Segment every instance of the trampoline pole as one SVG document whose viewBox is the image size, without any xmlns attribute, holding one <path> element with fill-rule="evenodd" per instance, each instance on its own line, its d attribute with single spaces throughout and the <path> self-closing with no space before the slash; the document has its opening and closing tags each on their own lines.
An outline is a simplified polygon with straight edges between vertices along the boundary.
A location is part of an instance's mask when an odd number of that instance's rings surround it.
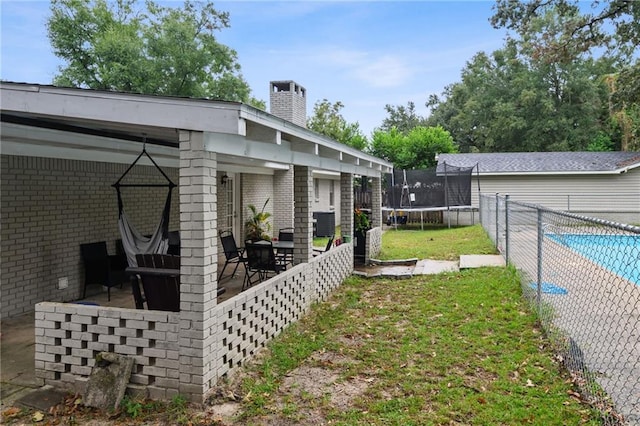
<svg viewBox="0 0 640 426">
<path fill-rule="evenodd" d="M 391 180 L 392 186 L 391 184 L 392 191 L 392 195 L 393 201 L 392 199 L 393 205 L 393 219 L 394 229 L 397 230 L 397 216 L 395 198 L 395 170 L 392 170 L 391 176 Z"/>
<path fill-rule="evenodd" d="M 482 215 L 480 207 L 481 190 L 480 183 L 479 167 L 479 163 L 475 163 L 476 173 L 477 184 L 478 194 L 478 203 L 479 221 L 481 224 L 482 220 Z"/>
<path fill-rule="evenodd" d="M 444 162 L 445 174 L 445 202 L 447 213 L 448 227 L 450 230 L 451 226 L 451 222 L 449 205 L 448 192 L 449 191 L 448 184 L 447 174 L 448 174 L 446 161 Z"/>
</svg>

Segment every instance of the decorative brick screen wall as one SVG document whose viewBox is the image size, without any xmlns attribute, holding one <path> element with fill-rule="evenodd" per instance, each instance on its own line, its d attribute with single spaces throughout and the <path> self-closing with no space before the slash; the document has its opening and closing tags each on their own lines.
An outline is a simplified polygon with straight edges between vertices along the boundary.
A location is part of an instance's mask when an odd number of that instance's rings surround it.
<svg viewBox="0 0 640 426">
<path fill-rule="evenodd" d="M 365 263 L 369 263 L 369 260 L 378 256 L 381 250 L 382 238 L 382 227 L 375 227 L 368 231 L 367 232 L 365 254 Z"/>
<path fill-rule="evenodd" d="M 329 251 L 318 257 L 314 258 L 311 262 L 313 266 L 315 284 L 314 289 L 315 294 L 313 298 L 314 302 L 326 300 L 333 291 L 342 284 L 343 279 L 350 275 L 353 270 L 353 248 L 352 244 L 341 244 L 341 245 L 330 249 Z"/>
<path fill-rule="evenodd" d="M 44 302 L 36 305 L 36 377 L 43 383 L 82 393 L 95 362 L 94 358 L 99 351 L 110 351 L 135 358 L 134 370 L 128 391 L 158 399 L 168 399 L 179 393 L 181 377 L 187 377 L 180 374 L 180 313 L 176 313 Z M 353 270 L 352 244 L 343 244 L 306 263 L 298 265 L 216 306 L 213 310 L 215 340 L 212 347 L 201 349 L 194 347 L 189 354 L 192 358 L 203 356 L 200 352 L 213 355 L 212 368 L 217 369 L 211 376 L 219 378 L 241 365 L 261 347 L 283 331 L 290 324 L 300 319 L 314 302 L 325 300 Z"/>
<path fill-rule="evenodd" d="M 35 328 L 35 358 L 36 378 L 43 384 L 51 384 L 74 392 L 83 392 L 95 361 L 95 356 L 102 351 L 113 352 L 133 357 L 135 363 L 129 386 L 129 391 L 143 394 L 152 398 L 161 399 L 170 398 L 178 393 L 180 374 L 178 338 L 179 334 L 178 313 L 89 306 L 74 304 L 44 302 L 36 305 Z"/>
</svg>

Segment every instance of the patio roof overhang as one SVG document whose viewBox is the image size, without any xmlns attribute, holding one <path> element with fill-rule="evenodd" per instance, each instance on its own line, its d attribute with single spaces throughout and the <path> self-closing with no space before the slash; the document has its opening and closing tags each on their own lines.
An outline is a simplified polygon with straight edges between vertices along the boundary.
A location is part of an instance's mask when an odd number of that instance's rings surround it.
<svg viewBox="0 0 640 426">
<path fill-rule="evenodd" d="M 269 174 L 293 164 L 333 172 L 345 172 L 375 177 L 392 171 L 392 164 L 386 161 L 354 149 L 253 107 L 240 103 L 184 98 L 155 96 L 4 82 L 0 84 L 0 98 L 2 114 L 2 153 L 12 155 L 37 156 L 108 162 L 130 163 L 139 153 L 144 139 L 147 150 L 162 166 L 179 167 L 179 141 L 189 132 L 203 132 L 206 150 L 218 153 L 218 168 L 225 171 Z"/>
</svg>

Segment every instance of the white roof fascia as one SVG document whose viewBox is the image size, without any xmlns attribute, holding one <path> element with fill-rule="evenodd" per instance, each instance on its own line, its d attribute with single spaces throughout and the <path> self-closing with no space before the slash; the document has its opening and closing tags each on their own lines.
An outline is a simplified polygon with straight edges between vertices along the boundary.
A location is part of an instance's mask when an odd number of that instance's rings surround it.
<svg viewBox="0 0 640 426">
<path fill-rule="evenodd" d="M 304 144 L 307 148 L 306 152 L 292 150 L 290 142 L 282 139 L 280 143 L 251 140 L 241 136 L 215 133 L 204 133 L 204 140 L 205 150 L 243 158 L 285 164 L 290 164 L 306 166 L 316 169 L 323 169 L 341 172 L 356 173 L 375 177 L 380 176 L 380 170 L 372 167 L 359 166 L 357 158 L 346 155 L 341 156 L 343 160 L 323 157 L 315 153 L 315 144 Z"/>
<path fill-rule="evenodd" d="M 16 85 L 1 83 L 1 109 L 6 112 L 20 112 L 48 116 L 55 116 L 104 122 L 125 123 L 131 125 L 151 126 L 235 134 L 241 134 L 242 126 L 239 119 L 239 103 L 233 103 L 193 99 L 165 98 L 157 96 L 93 91 L 89 90 L 60 88 L 45 86 L 30 86 Z"/>
<path fill-rule="evenodd" d="M 625 166 L 627 167 L 617 169 L 616 171 L 620 173 L 625 173 L 630 170 L 632 170 L 636 168 L 640 168 L 640 163 L 636 163 L 629 166 Z"/>
<path fill-rule="evenodd" d="M 81 134 L 52 129 L 35 127 L 11 123 L 1 122 L 0 131 L 2 143 L 2 155 L 9 155 L 54 158 L 89 161 L 129 164 L 140 154 L 140 146 L 127 141 L 106 137 Z M 167 167 L 179 167 L 179 148 L 154 145 L 149 144 L 146 149 L 158 164 Z M 140 165 L 153 165 L 147 158 L 140 158 Z"/>
<path fill-rule="evenodd" d="M 478 175 L 483 176 L 548 176 L 571 175 L 613 175 L 622 174 L 630 170 L 640 166 L 640 165 L 633 165 L 635 166 L 626 167 L 614 170 L 604 171 L 564 171 L 542 172 L 484 172 L 480 171 Z M 478 174 L 473 173 L 474 178 Z"/>
<path fill-rule="evenodd" d="M 141 144 L 107 137 L 74 133 L 60 130 L 3 122 L 0 127 L 0 132 L 2 143 L 2 154 L 9 155 L 52 158 L 113 163 L 130 164 L 140 155 Z M 264 174 L 273 174 L 274 170 L 283 169 L 288 169 L 289 165 L 262 161 L 252 161 L 250 166 L 241 165 L 247 159 L 221 156 L 218 163 L 219 169 L 229 172 Z M 158 164 L 164 167 L 179 167 L 179 148 L 147 144 L 146 149 Z M 139 161 L 139 165 L 153 165 L 144 155 Z"/>
<path fill-rule="evenodd" d="M 273 175 L 276 169 L 266 166 L 267 167 L 247 166 L 240 166 L 236 164 L 230 164 L 219 162 L 218 161 L 217 170 L 221 172 L 234 173 L 259 174 L 260 175 Z"/>
<path fill-rule="evenodd" d="M 240 111 L 240 116 L 245 119 L 277 130 L 278 131 L 292 136 L 316 145 L 318 152 L 325 156 L 329 156 L 339 161 L 342 153 L 347 154 L 352 157 L 361 159 L 368 163 L 369 168 L 386 173 L 390 173 L 393 167 L 391 163 L 368 154 L 338 142 L 334 141 L 312 131 L 296 125 L 288 121 L 272 115 L 256 108 L 246 105 L 242 105 Z"/>
<path fill-rule="evenodd" d="M 313 170 L 312 173 L 313 176 L 319 178 L 331 179 L 332 180 L 340 179 L 340 173 L 338 172 L 323 170 Z"/>
</svg>

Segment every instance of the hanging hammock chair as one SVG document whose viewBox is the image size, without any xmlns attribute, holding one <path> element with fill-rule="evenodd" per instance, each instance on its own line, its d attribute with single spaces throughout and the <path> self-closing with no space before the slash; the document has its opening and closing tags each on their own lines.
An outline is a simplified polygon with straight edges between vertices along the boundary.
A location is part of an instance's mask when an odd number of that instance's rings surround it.
<svg viewBox="0 0 640 426">
<path fill-rule="evenodd" d="M 137 267 L 136 254 L 166 254 L 168 249 L 168 231 L 170 216 L 171 197 L 173 188 L 176 186 L 147 152 L 144 146 L 142 151 L 135 160 L 118 180 L 112 186 L 117 190 L 118 208 L 118 212 L 119 216 L 118 223 L 124 250 L 126 254 L 129 266 L 133 267 Z M 138 231 L 130 221 L 124 209 L 122 200 L 121 189 L 127 187 L 165 187 L 169 189 L 160 221 L 154 232 L 151 236 L 145 236 Z M 123 179 L 144 154 L 160 172 L 167 181 L 165 184 L 126 184 L 120 183 Z"/>
</svg>

